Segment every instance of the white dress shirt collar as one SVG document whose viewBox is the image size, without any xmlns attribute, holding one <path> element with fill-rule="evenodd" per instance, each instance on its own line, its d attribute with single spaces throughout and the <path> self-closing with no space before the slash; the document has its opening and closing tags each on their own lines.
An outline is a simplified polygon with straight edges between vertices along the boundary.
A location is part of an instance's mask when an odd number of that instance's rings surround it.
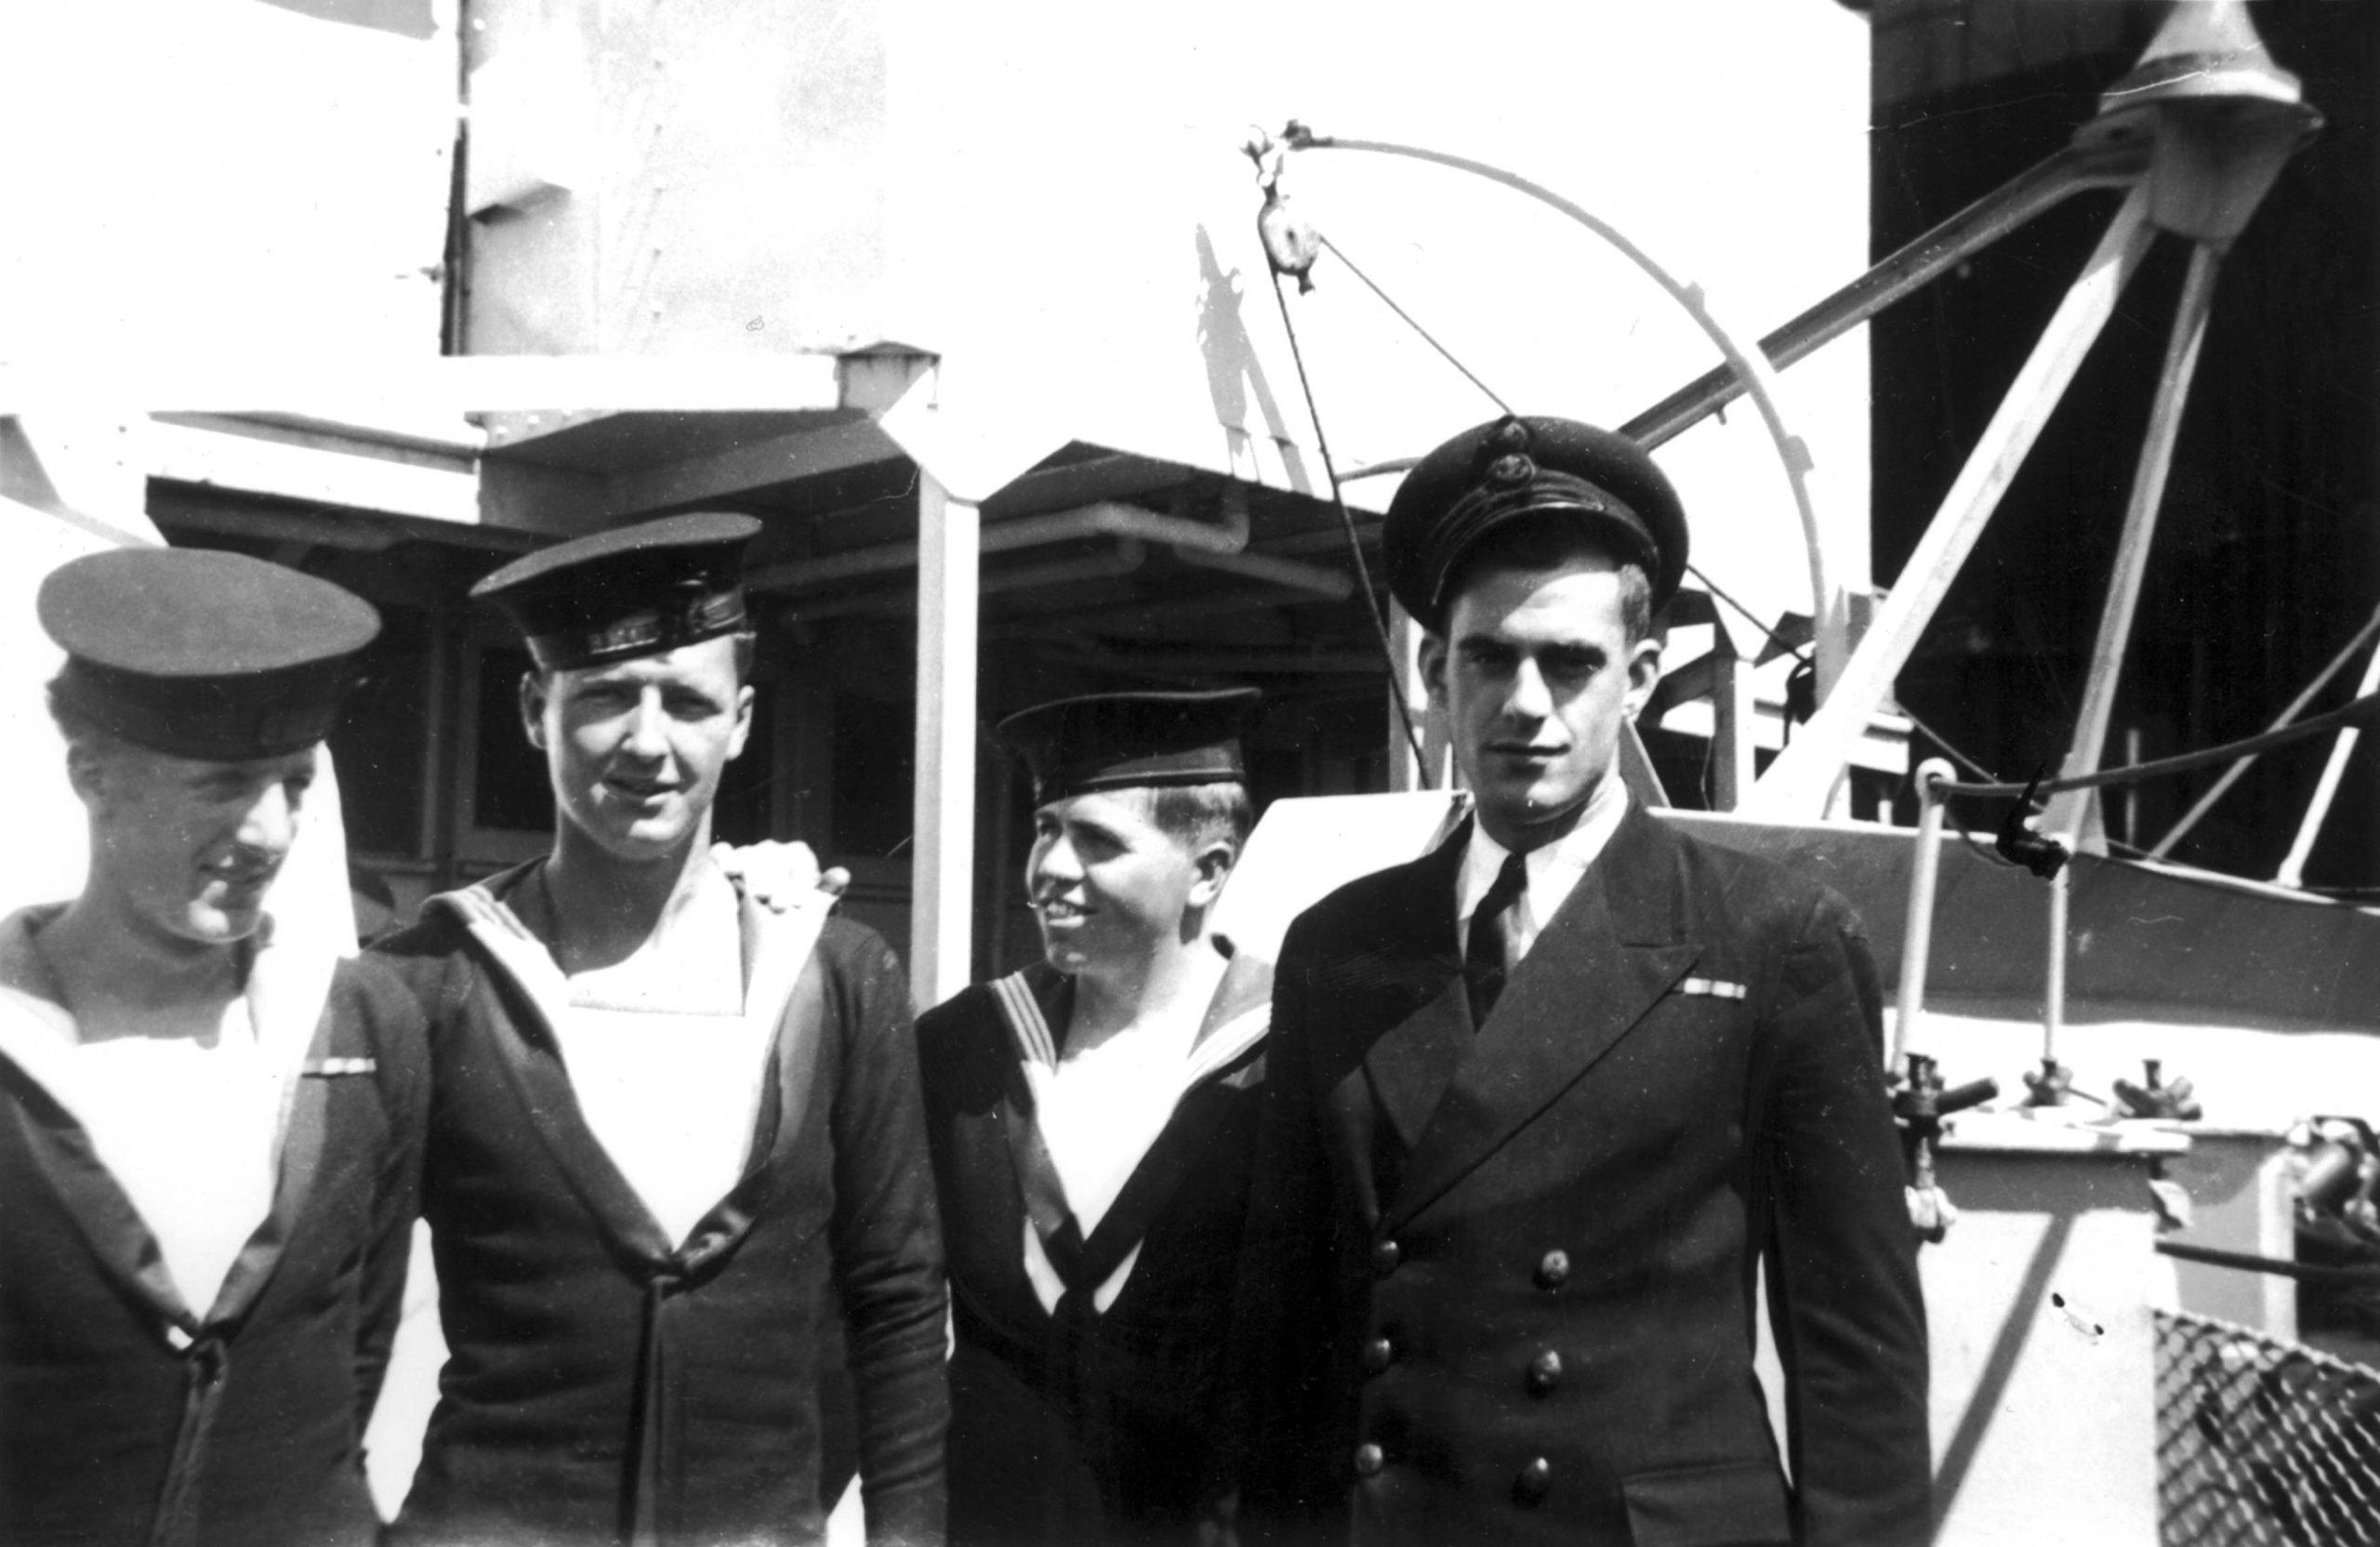
<svg viewBox="0 0 2380 1547">
<path fill-rule="evenodd" d="M 1628 801 L 1624 784 L 1616 768 L 1598 782 L 1578 823 L 1565 837 L 1528 853 L 1524 861 L 1528 882 L 1507 924 L 1514 961 L 1527 954 L 1546 923 L 1556 914 L 1593 861 L 1601 853 L 1627 812 Z M 1475 818 L 1457 881 L 1456 910 L 1459 945 L 1467 946 L 1471 919 L 1511 853 L 1486 833 Z"/>
</svg>

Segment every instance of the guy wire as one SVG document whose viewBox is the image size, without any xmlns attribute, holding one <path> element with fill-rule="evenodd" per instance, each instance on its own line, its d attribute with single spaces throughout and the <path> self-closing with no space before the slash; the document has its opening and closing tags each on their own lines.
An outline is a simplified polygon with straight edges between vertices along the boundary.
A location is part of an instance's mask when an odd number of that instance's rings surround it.
<svg viewBox="0 0 2380 1547">
<path fill-rule="evenodd" d="M 1315 235 L 1321 247 L 1329 251 L 1426 343 L 1492 402 L 1505 415 L 1512 416 L 1514 412 L 1507 402 L 1467 366 L 1404 309 L 1323 233 L 1317 231 Z"/>
<path fill-rule="evenodd" d="M 1435 780 L 1413 720 L 1403 680 L 1404 667 L 1391 641 L 1386 619 L 1375 594 L 1371 575 L 1351 512 L 1345 501 L 1319 414 L 1277 265 L 1269 265 L 1276 296 L 1316 443 L 1364 601 L 1387 667 L 1391 693 L 1422 788 L 1434 787 Z"/>
<path fill-rule="evenodd" d="M 1339 260 L 1408 327 L 1507 416 L 1515 413 L 1507 401 L 1433 335 L 1323 232 L 1314 232 L 1317 244 Z M 1750 609 L 1713 583 L 1704 571 L 1689 563 L 1686 568 L 1712 595 L 1737 611 L 1782 652 L 1806 660 L 1805 653 L 1789 646 Z"/>
</svg>

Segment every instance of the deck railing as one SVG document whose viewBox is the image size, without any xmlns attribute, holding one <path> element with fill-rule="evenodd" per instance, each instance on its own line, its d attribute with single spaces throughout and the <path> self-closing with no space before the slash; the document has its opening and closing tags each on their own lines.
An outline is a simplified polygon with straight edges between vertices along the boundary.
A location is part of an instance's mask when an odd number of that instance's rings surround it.
<svg viewBox="0 0 2380 1547">
<path fill-rule="evenodd" d="M 2158 1312 L 2156 1377 L 2161 1542 L 2174 1547 L 2380 1547 L 2380 1372 L 2249 1329 L 2188 1314 Z"/>
</svg>

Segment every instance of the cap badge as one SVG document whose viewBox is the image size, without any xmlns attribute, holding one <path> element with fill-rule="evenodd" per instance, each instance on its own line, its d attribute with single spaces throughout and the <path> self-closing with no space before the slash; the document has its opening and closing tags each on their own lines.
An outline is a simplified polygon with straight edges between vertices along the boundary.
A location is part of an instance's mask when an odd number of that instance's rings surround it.
<svg viewBox="0 0 2380 1547">
<path fill-rule="evenodd" d="M 1526 485 L 1537 476 L 1537 465 L 1526 455 L 1513 453 L 1498 456 L 1488 466 L 1487 475 L 1489 482 L 1502 487 L 1512 488 Z"/>
</svg>

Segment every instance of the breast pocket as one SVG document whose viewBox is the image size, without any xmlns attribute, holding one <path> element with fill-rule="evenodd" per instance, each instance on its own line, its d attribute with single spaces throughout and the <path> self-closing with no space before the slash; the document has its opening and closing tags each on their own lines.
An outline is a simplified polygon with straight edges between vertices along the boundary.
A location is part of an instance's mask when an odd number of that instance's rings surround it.
<svg viewBox="0 0 2380 1547">
<path fill-rule="evenodd" d="M 1783 1547 L 1792 1540 L 1783 1480 L 1774 1466 L 1763 1461 L 1670 1469 L 1633 1474 L 1622 1480 L 1622 1488 L 1634 1547 Z"/>
</svg>

